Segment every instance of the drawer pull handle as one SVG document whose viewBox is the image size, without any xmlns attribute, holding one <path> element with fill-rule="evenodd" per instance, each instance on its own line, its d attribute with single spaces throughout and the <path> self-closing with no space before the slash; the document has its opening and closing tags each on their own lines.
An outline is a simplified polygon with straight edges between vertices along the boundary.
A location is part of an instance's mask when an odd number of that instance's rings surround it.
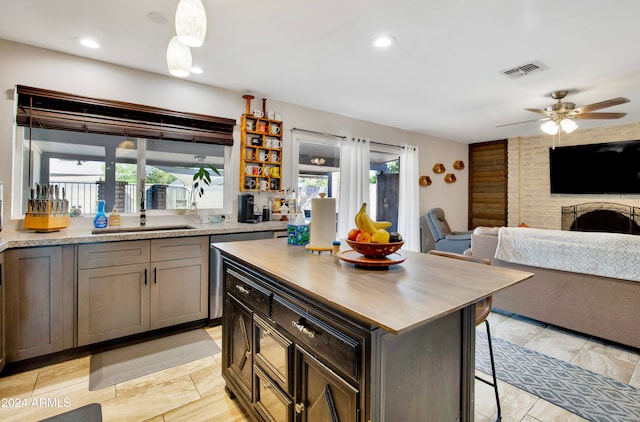
<svg viewBox="0 0 640 422">
<path fill-rule="evenodd" d="M 301 414 L 305 409 L 305 407 L 304 403 L 296 403 L 295 406 L 295 411 L 297 414 Z"/>
<path fill-rule="evenodd" d="M 314 331 L 295 321 L 292 321 L 292 325 L 300 332 L 307 335 L 310 338 L 314 338 L 316 334 Z"/>
<path fill-rule="evenodd" d="M 250 292 L 250 291 L 244 287 L 240 285 L 235 285 L 236 289 L 242 293 L 247 294 L 251 293 Z"/>
</svg>

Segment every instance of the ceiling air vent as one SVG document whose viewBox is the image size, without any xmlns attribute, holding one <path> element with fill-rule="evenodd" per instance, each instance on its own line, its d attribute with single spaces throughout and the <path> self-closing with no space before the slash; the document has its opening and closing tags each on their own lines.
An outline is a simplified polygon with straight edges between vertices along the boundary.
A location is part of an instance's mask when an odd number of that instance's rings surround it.
<svg viewBox="0 0 640 422">
<path fill-rule="evenodd" d="M 542 71 L 549 69 L 543 64 L 538 61 L 533 61 L 533 62 L 525 64 L 512 68 L 501 71 L 501 73 L 510 78 L 515 79 L 523 76 Z"/>
</svg>

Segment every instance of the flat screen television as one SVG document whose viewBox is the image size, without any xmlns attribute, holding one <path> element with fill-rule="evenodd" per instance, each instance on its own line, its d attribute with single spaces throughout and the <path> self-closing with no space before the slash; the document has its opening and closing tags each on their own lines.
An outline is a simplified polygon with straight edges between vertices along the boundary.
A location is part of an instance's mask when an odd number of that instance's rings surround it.
<svg viewBox="0 0 640 422">
<path fill-rule="evenodd" d="M 613 142 L 550 148 L 550 188 L 552 194 L 640 194 L 640 140 Z"/>
</svg>

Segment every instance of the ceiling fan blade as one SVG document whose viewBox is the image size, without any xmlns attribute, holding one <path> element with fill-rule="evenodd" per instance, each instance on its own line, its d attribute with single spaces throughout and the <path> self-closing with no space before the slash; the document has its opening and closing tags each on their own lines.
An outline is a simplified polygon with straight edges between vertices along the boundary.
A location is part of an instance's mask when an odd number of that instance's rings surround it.
<svg viewBox="0 0 640 422">
<path fill-rule="evenodd" d="M 627 113 L 604 112 L 605 113 L 582 113 L 573 115 L 571 114 L 566 117 L 573 119 L 618 119 L 624 117 Z"/>
<path fill-rule="evenodd" d="M 543 114 L 550 117 L 550 115 L 551 117 L 554 113 L 546 111 L 547 110 L 529 108 L 525 108 L 525 110 L 537 113 Z"/>
<path fill-rule="evenodd" d="M 626 103 L 630 101 L 629 99 L 622 97 L 615 98 L 596 103 L 591 104 L 576 108 L 574 111 L 580 114 L 614 106 Z"/>
<path fill-rule="evenodd" d="M 539 118 L 541 119 L 536 119 L 518 122 L 505 124 L 500 125 L 496 126 L 496 128 L 500 127 L 504 127 L 514 125 L 527 123 L 539 121 L 545 121 L 550 119 L 548 118 Z"/>
</svg>

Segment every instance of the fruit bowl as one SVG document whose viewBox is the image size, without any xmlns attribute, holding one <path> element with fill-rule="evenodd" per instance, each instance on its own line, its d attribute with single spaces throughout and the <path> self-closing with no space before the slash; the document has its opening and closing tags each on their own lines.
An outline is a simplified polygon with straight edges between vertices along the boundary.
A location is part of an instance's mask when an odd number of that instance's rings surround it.
<svg viewBox="0 0 640 422">
<path fill-rule="evenodd" d="M 346 239 L 347 244 L 357 252 L 367 257 L 376 258 L 380 258 L 391 254 L 395 252 L 400 249 L 404 245 L 404 241 L 397 242 L 391 243 L 383 243 L 361 242 L 354 241 Z"/>
</svg>

